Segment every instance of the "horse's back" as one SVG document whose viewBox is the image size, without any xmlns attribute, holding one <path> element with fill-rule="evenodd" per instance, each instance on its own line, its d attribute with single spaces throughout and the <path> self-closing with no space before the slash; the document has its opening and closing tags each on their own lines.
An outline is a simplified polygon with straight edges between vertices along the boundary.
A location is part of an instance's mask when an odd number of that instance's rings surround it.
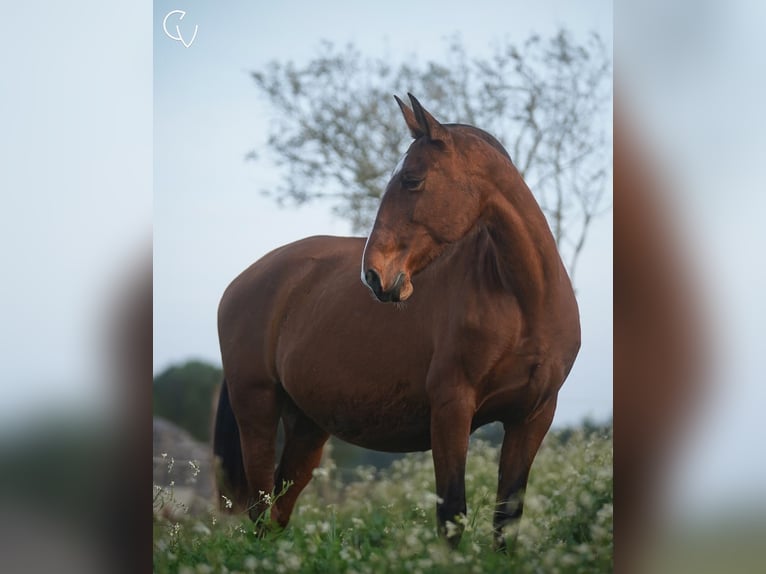
<svg viewBox="0 0 766 574">
<path fill-rule="evenodd" d="M 292 301 L 306 291 L 308 285 L 314 285 L 324 277 L 332 277 L 333 269 L 343 269 L 358 268 L 364 246 L 364 238 L 325 236 L 313 236 L 280 247 L 270 252 L 254 263 L 233 280 L 223 294 L 218 311 L 218 328 L 224 369 L 228 379 L 240 376 L 245 378 L 264 377 L 276 380 L 275 352 L 280 328 Z"/>
</svg>

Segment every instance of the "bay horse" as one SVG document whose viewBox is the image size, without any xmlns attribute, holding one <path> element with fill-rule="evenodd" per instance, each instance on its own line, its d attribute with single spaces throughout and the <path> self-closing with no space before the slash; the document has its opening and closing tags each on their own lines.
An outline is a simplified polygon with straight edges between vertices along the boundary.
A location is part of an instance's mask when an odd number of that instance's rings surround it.
<svg viewBox="0 0 766 574">
<path fill-rule="evenodd" d="M 410 93 L 411 108 L 395 96 L 414 141 L 393 171 L 368 239 L 315 236 L 275 249 L 248 268 L 228 286 L 219 305 L 218 324 L 224 374 L 215 423 L 214 452 L 220 459 L 221 491 L 256 521 L 268 510 L 263 495 L 290 486 L 270 509 L 270 521 L 286 527 L 298 496 L 310 481 L 329 435 L 366 448 L 391 452 L 432 451 L 436 483 L 438 529 L 453 546 L 459 542 L 466 510 L 465 469 L 470 434 L 478 427 L 498 420 L 504 425 L 493 526 L 495 547 L 505 548 L 504 526 L 519 520 L 530 467 L 553 418 L 559 389 L 569 373 L 580 346 L 579 313 L 573 290 L 545 217 L 503 146 L 485 131 L 463 124 L 441 124 Z M 281 420 L 286 439 L 275 471 L 276 437 Z"/>
</svg>

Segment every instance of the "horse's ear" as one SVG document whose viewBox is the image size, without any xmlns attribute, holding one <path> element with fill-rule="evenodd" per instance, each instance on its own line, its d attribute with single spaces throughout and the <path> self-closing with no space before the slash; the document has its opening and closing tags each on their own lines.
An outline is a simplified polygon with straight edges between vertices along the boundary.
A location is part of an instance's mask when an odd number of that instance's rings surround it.
<svg viewBox="0 0 766 574">
<path fill-rule="evenodd" d="M 401 110 L 407 125 L 413 138 L 416 139 L 424 135 L 426 135 L 419 125 L 413 112 L 398 96 L 394 95 L 394 97 Z"/>
<path fill-rule="evenodd" d="M 437 121 L 420 103 L 411 93 L 408 93 L 412 106 L 414 116 L 419 127 L 422 133 L 427 136 L 430 141 L 438 141 L 447 144 L 451 139 L 450 135 L 446 127 Z"/>
</svg>

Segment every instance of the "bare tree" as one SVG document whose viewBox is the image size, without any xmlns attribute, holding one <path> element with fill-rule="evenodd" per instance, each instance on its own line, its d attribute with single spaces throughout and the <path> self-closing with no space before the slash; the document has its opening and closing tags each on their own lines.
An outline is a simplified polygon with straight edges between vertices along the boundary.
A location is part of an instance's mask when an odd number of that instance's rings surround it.
<svg viewBox="0 0 766 574">
<path fill-rule="evenodd" d="M 383 58 L 367 59 L 351 44 L 340 49 L 328 42 L 321 44 L 316 57 L 304 66 L 275 61 L 251 76 L 277 112 L 267 141 L 285 175 L 282 186 L 263 192 L 279 201 L 301 204 L 316 199 L 330 199 L 337 214 L 350 220 L 355 231 L 367 231 L 393 167 L 410 142 L 391 94 L 415 93 L 441 121 L 471 124 L 486 130 L 502 141 L 544 210 L 563 257 L 573 276 L 593 219 L 609 209 L 607 192 L 611 163 L 610 121 L 611 65 L 606 47 L 598 35 L 592 33 L 583 43 L 576 43 L 564 29 L 546 40 L 534 34 L 519 46 L 509 42 L 497 43 L 488 59 L 471 59 L 458 36 L 447 42 L 444 60 L 421 62 L 415 57 L 397 66 Z"/>
</svg>

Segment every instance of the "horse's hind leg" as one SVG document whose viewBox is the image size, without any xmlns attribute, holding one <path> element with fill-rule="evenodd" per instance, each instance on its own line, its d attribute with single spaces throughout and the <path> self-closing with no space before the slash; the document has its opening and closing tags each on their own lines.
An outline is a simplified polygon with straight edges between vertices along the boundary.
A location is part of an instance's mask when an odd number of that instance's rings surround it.
<svg viewBox="0 0 766 574">
<path fill-rule="evenodd" d="M 245 472 L 250 492 L 250 499 L 248 506 L 250 518 L 258 523 L 268 508 L 266 497 L 274 491 L 274 478 L 276 439 L 283 401 L 283 392 L 279 386 L 272 381 L 235 380 L 229 379 L 231 402 L 238 424 Z"/>
<path fill-rule="evenodd" d="M 523 500 L 531 465 L 543 439 L 551 424 L 556 407 L 556 397 L 552 396 L 533 420 L 517 424 L 505 424 L 505 433 L 501 453 L 498 477 L 498 485 L 496 507 L 493 519 L 495 549 L 506 551 L 506 538 L 503 531 L 506 526 L 512 526 L 515 530 L 507 536 L 514 541 L 517 527 L 523 511 Z"/>
<path fill-rule="evenodd" d="M 329 437 L 328 433 L 323 430 L 297 408 L 287 396 L 282 418 L 285 432 L 285 442 L 280 462 L 275 474 L 275 481 L 278 492 L 282 492 L 272 509 L 272 517 L 280 526 L 285 527 L 288 522 L 299 494 L 305 488 L 312 478 L 314 469 L 319 465 L 324 445 Z"/>
</svg>

